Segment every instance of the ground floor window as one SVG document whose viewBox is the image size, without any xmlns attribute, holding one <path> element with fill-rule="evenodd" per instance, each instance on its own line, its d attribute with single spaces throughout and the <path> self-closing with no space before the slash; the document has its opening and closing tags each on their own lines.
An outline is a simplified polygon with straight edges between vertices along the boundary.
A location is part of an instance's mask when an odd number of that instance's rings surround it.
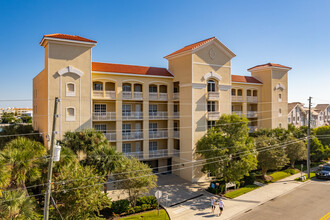
<svg viewBox="0 0 330 220">
<path fill-rule="evenodd" d="M 122 151 L 123 153 L 127 153 L 131 152 L 131 143 L 123 143 L 122 146 Z"/>
<path fill-rule="evenodd" d="M 98 124 L 94 126 L 95 130 L 100 131 L 104 133 L 106 133 L 106 124 Z"/>
<path fill-rule="evenodd" d="M 208 129 L 210 129 L 214 127 L 215 127 L 216 123 L 216 121 L 208 121 L 207 123 Z"/>
</svg>

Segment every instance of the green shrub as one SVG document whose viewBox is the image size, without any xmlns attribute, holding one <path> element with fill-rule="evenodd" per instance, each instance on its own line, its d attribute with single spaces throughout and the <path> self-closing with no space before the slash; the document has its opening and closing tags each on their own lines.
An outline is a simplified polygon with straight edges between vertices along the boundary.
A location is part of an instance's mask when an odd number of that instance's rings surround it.
<svg viewBox="0 0 330 220">
<path fill-rule="evenodd" d="M 299 171 L 295 169 L 286 169 L 285 171 L 286 173 L 290 173 L 292 175 L 298 173 Z"/>
<path fill-rule="evenodd" d="M 112 202 L 111 209 L 111 213 L 120 214 L 128 211 L 129 209 L 130 204 L 128 200 L 124 199 L 125 200 L 120 200 Z"/>
<path fill-rule="evenodd" d="M 147 210 L 151 207 L 150 206 L 149 204 L 142 204 L 141 208 L 142 208 L 143 211 Z"/>
<path fill-rule="evenodd" d="M 142 206 L 143 204 L 147 204 L 153 207 L 156 207 L 157 205 L 157 200 L 155 196 L 142 196 L 144 197 L 139 197 L 137 200 L 136 205 L 138 206 Z"/>
<path fill-rule="evenodd" d="M 132 214 L 135 213 L 135 209 L 132 207 L 130 207 L 127 212 L 128 214 Z"/>
<path fill-rule="evenodd" d="M 245 181 L 244 180 L 240 180 L 240 187 L 246 186 L 245 185 Z"/>
<path fill-rule="evenodd" d="M 142 209 L 141 206 L 135 206 L 134 209 L 135 213 L 141 212 Z"/>
<path fill-rule="evenodd" d="M 235 181 L 235 185 L 236 189 L 240 188 L 240 182 L 239 181 Z"/>
<path fill-rule="evenodd" d="M 244 176 L 244 179 L 243 180 L 245 181 L 245 185 L 253 185 L 256 179 L 256 174 L 254 173 L 250 173 L 249 176 Z"/>
</svg>

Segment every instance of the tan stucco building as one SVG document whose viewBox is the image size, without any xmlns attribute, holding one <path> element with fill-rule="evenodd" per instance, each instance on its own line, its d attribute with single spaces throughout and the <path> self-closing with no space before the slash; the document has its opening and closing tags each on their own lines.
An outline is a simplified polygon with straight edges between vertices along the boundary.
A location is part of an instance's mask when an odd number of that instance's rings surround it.
<svg viewBox="0 0 330 220">
<path fill-rule="evenodd" d="M 92 62 L 92 49 L 98 42 L 77 36 L 58 34 L 44 35 L 41 44 L 45 49 L 45 68 L 33 79 L 33 92 L 34 128 L 43 133 L 46 141 L 46 136 L 51 130 L 54 101 L 54 97 L 59 97 L 61 101 L 59 105 L 59 117 L 56 130 L 58 139 L 67 131 L 75 131 L 86 128 L 93 128 L 103 131 L 110 142 L 117 150 L 138 158 L 149 164 L 159 172 L 170 171 L 190 181 L 198 181 L 204 178 L 199 166 L 189 162 L 195 161 L 194 152 L 196 143 L 222 114 L 230 114 L 234 112 L 239 115 L 244 115 L 251 120 L 249 124 L 251 131 L 261 128 L 287 127 L 288 104 L 287 99 L 288 94 L 287 73 L 291 68 L 282 65 L 270 63 L 250 68 L 251 76 L 231 75 L 231 60 L 235 54 L 214 37 L 187 46 L 164 57 L 168 60 L 168 69 L 163 68 Z"/>
</svg>

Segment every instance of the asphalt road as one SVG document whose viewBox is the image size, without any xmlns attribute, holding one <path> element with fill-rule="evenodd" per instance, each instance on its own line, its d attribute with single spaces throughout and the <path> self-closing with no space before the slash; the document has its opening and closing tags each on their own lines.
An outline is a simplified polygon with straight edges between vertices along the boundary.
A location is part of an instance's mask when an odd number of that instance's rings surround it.
<svg viewBox="0 0 330 220">
<path fill-rule="evenodd" d="M 311 182 L 304 185 L 285 195 L 271 200 L 253 209 L 248 211 L 241 215 L 233 219 L 237 220 L 282 220 L 318 220 L 322 218 L 322 220 L 328 219 L 330 220 L 330 180 L 326 181 L 322 180 L 312 180 Z"/>
</svg>

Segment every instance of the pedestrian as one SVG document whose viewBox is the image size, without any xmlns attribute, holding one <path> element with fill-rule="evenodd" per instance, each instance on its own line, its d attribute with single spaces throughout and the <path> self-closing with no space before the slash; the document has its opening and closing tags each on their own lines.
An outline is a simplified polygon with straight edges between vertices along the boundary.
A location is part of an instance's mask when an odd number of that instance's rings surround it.
<svg viewBox="0 0 330 220">
<path fill-rule="evenodd" d="M 211 205 L 212 213 L 214 213 L 215 207 L 215 199 L 213 196 L 211 199 Z"/>
<path fill-rule="evenodd" d="M 223 211 L 224 205 L 223 201 L 222 201 L 220 197 L 218 204 L 219 204 L 219 206 L 220 212 L 218 216 L 220 216 L 221 215 Z"/>
</svg>

